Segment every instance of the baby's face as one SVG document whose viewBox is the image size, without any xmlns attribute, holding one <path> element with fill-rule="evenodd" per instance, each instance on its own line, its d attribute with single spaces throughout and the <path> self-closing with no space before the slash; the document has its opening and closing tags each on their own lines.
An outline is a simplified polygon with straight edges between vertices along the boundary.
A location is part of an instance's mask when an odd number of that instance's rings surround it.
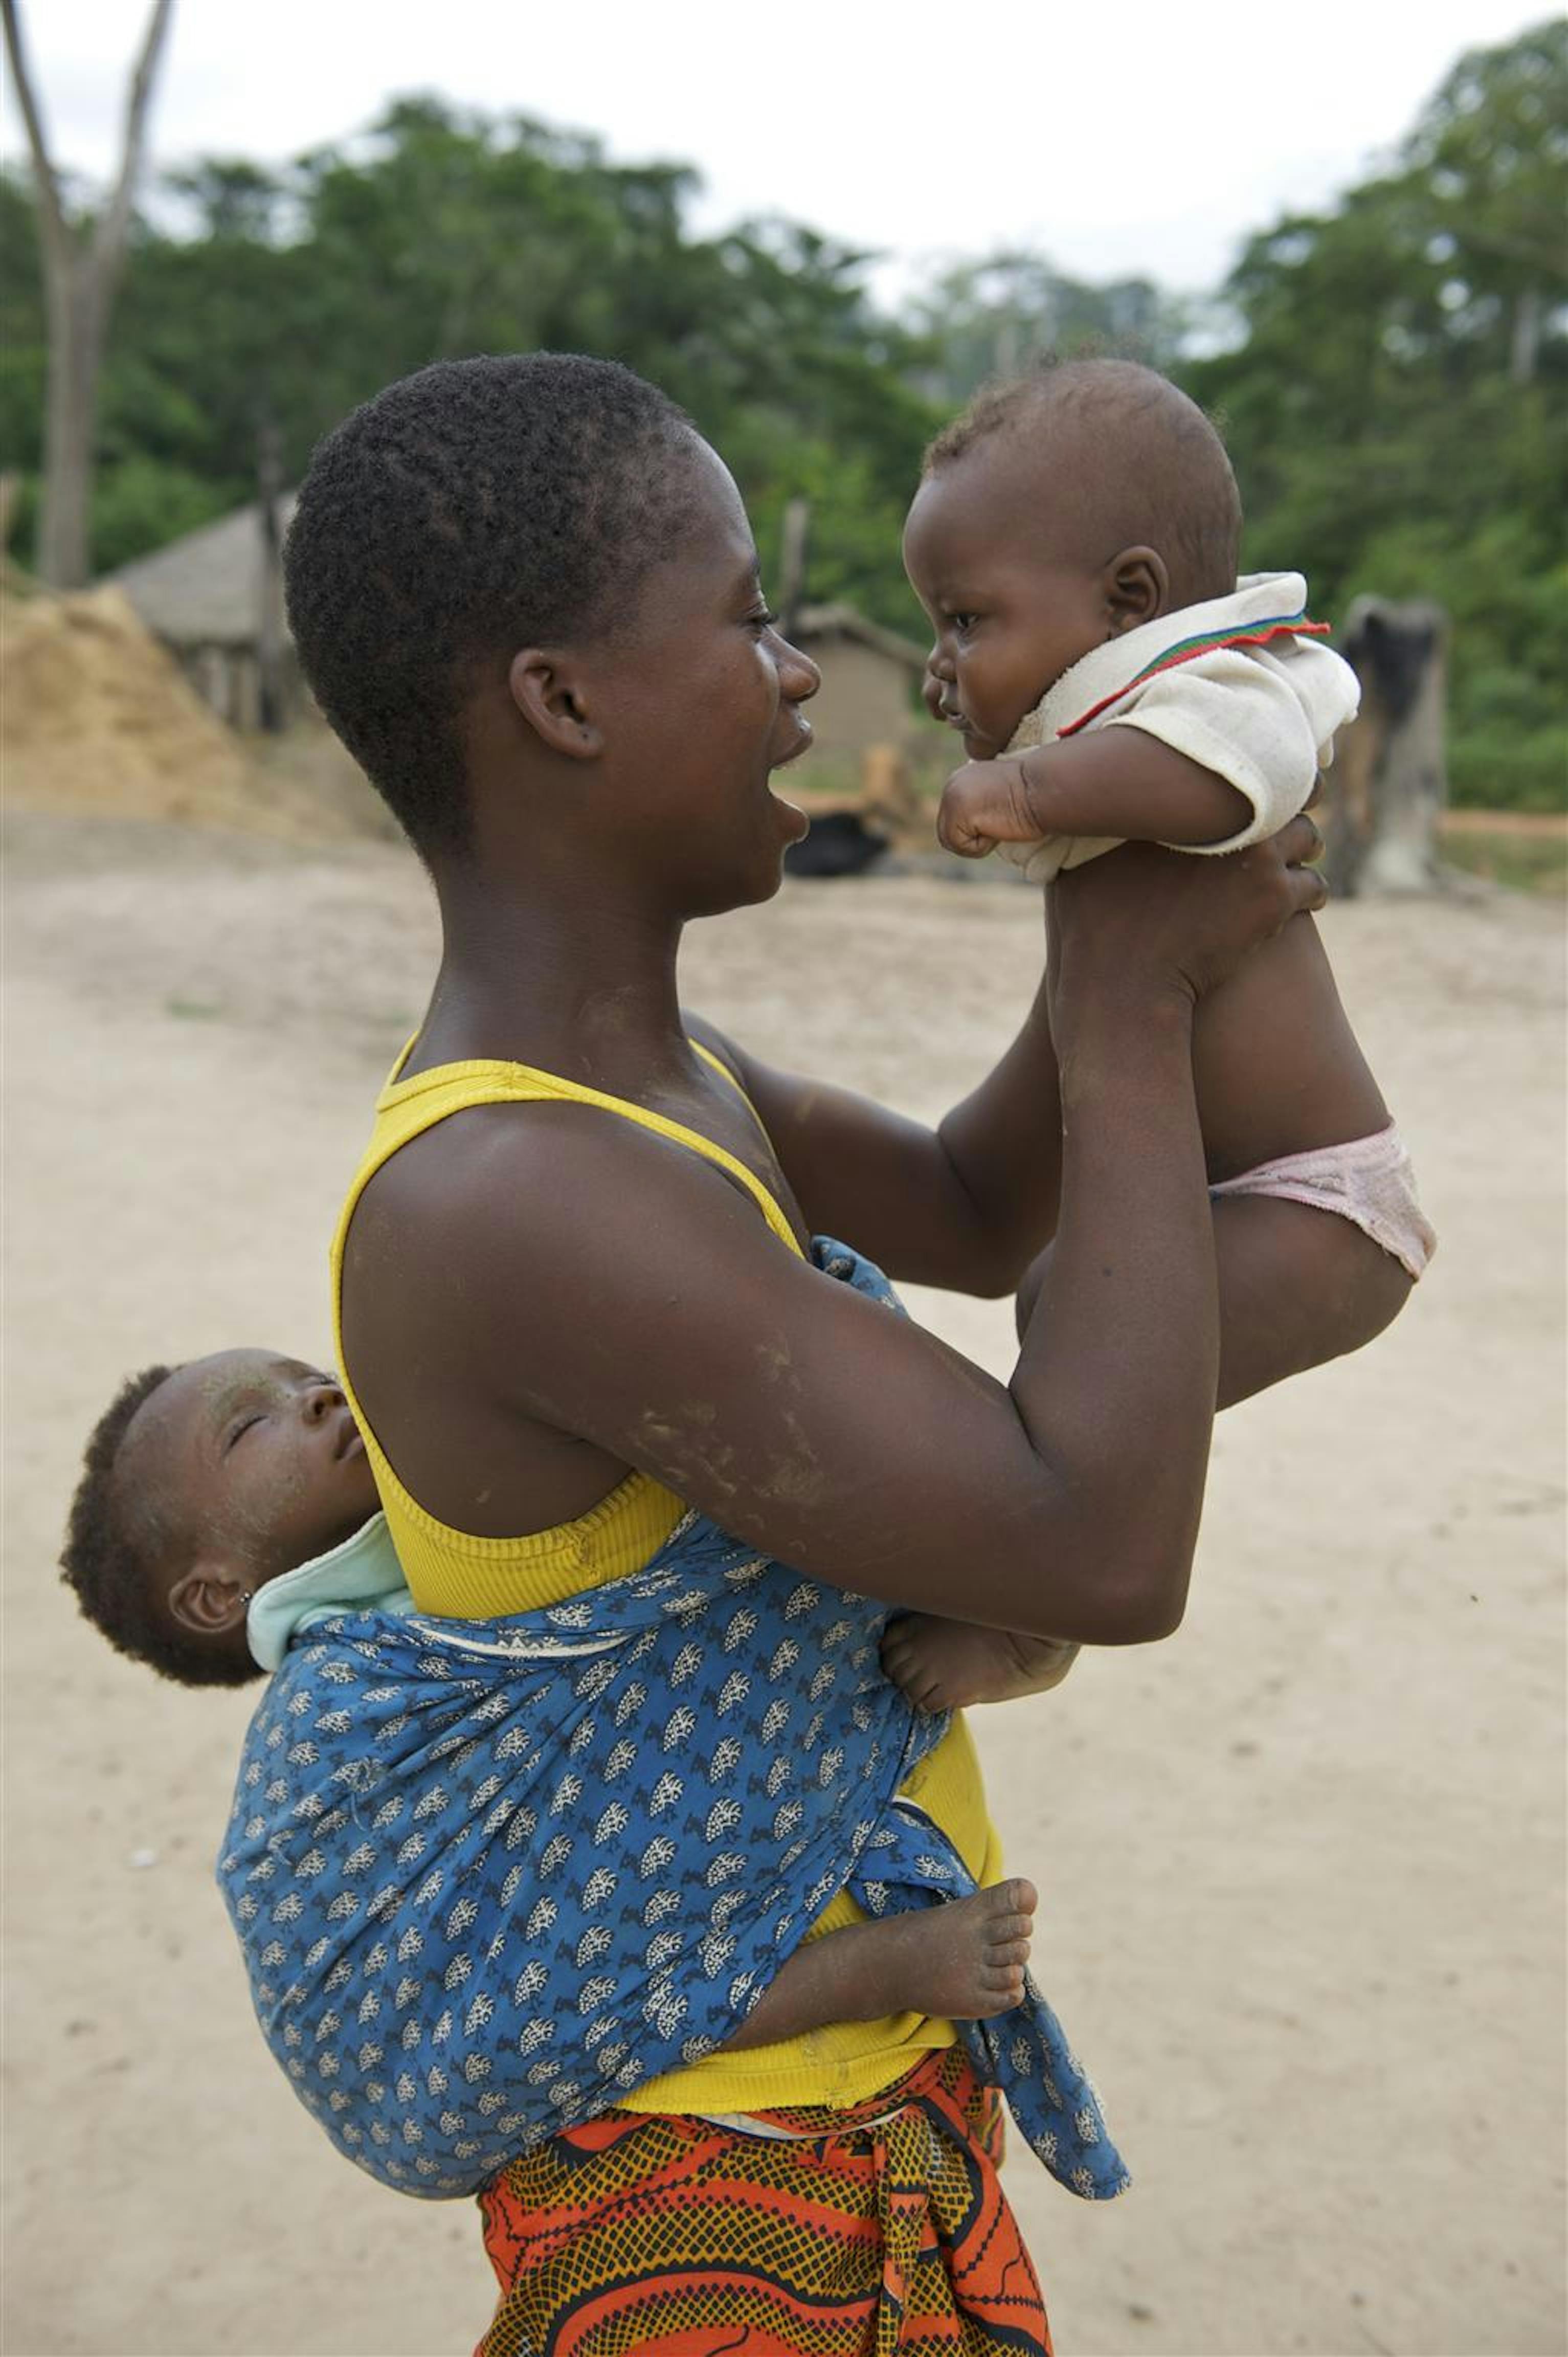
<svg viewBox="0 0 1568 2357">
<path fill-rule="evenodd" d="M 905 568 L 936 633 L 927 673 L 927 706 L 962 734 L 967 758 L 985 760 L 1004 752 L 1020 722 L 1067 669 L 1114 633 L 1099 568 L 1117 552 L 1110 547 L 1087 559 L 1082 518 L 1069 512 L 1069 500 L 1054 515 L 1049 483 L 1026 463 L 1015 443 L 1004 433 L 987 436 L 923 482 L 910 509 L 904 537 Z"/>
<path fill-rule="evenodd" d="M 347 1539 L 376 1509 L 378 1496 L 362 1440 L 336 1379 L 321 1371 L 266 1351 L 247 1349 L 226 1351 L 180 1366 L 155 1391 L 134 1419 L 123 1446 L 119 1477 L 132 1485 L 135 1507 L 150 1515 L 166 1537 L 158 1552 L 175 1578 L 184 1566 L 199 1562 L 232 1568 L 239 1587 L 251 1591 Z"/>
</svg>

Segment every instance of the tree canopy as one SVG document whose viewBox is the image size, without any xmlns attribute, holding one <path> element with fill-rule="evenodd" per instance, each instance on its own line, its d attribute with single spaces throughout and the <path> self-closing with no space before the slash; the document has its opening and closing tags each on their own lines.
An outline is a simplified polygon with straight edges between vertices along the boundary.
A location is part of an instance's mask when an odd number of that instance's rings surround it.
<svg viewBox="0 0 1568 2357">
<path fill-rule="evenodd" d="M 1180 371 L 1194 395 L 1219 413 L 1247 503 L 1246 559 L 1305 568 L 1323 609 L 1338 616 L 1359 591 L 1436 598 L 1453 618 L 1450 770 L 1456 798 L 1505 806 L 1562 807 L 1565 785 L 1564 654 L 1568 650 L 1568 552 L 1564 546 L 1564 392 L 1568 387 L 1568 248 L 1561 221 L 1568 178 L 1568 19 L 1558 18 L 1503 48 L 1465 55 L 1436 92 L 1385 173 L 1353 188 L 1333 213 L 1286 220 L 1249 242 L 1227 288 L 1242 329 L 1233 350 Z"/>
<path fill-rule="evenodd" d="M 898 565 L 898 532 L 927 437 L 983 378 L 1054 350 L 1116 350 L 1164 367 L 1220 416 L 1248 504 L 1248 560 L 1306 571 L 1317 609 L 1336 619 L 1359 590 L 1436 597 L 1454 616 L 1452 768 L 1461 799 L 1548 807 L 1562 802 L 1568 563 L 1562 549 L 1563 380 L 1568 373 L 1568 254 L 1560 228 L 1568 159 L 1568 21 L 1459 59 L 1388 165 L 1325 212 L 1283 220 L 1248 241 L 1215 315 L 1138 278 L 1097 287 L 1063 276 L 1040 254 L 1003 253 L 952 267 L 899 319 L 881 315 L 868 292 L 869 257 L 789 221 L 760 221 L 704 239 L 687 226 L 696 176 L 680 162 L 612 163 L 596 140 L 517 115 L 476 114 L 428 95 L 401 99 L 367 134 L 271 171 L 242 157 L 206 157 L 168 178 L 137 221 L 104 377 L 93 527 L 94 564 L 107 570 L 254 495 L 259 439 L 274 434 L 292 479 L 323 430 L 383 383 L 436 356 L 538 347 L 610 353 L 654 378 L 688 408 L 735 468 L 770 567 L 787 500 L 811 501 L 810 588 L 912 632 L 921 627 Z M 27 486 L 39 467 L 46 350 L 33 201 L 25 182 L 0 178 L 0 458 Z"/>
</svg>

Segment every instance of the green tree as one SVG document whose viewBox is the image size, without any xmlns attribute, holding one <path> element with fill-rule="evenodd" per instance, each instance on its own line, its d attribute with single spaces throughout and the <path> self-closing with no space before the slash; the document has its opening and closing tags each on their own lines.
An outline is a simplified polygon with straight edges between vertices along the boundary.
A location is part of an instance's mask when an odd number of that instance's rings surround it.
<svg viewBox="0 0 1568 2357">
<path fill-rule="evenodd" d="M 880 316 L 867 291 L 869 256 L 794 222 L 768 219 L 703 240 L 688 224 L 696 176 L 677 161 L 613 164 L 592 136 L 415 95 L 396 102 L 366 134 L 272 172 L 241 157 L 204 158 L 166 184 L 175 210 L 134 221 L 98 422 L 94 561 L 111 565 L 254 494 L 259 448 L 276 443 L 285 476 L 295 479 L 318 435 L 381 384 L 436 357 L 506 349 L 582 350 L 620 359 L 668 387 L 734 466 L 772 571 L 786 503 L 804 497 L 811 512 L 808 595 L 848 598 L 895 628 L 921 628 L 897 558 L 899 527 L 929 433 L 985 377 L 1048 350 L 1118 350 L 1166 368 L 1223 415 L 1248 506 L 1247 561 L 1305 569 L 1320 608 L 1340 612 L 1358 590 L 1437 597 L 1454 616 L 1452 773 L 1461 797 L 1552 803 L 1561 799 L 1568 572 L 1563 560 L 1568 257 L 1557 231 L 1568 151 L 1568 26 L 1560 20 L 1458 60 L 1390 164 L 1328 210 L 1283 221 L 1250 240 L 1223 295 L 1236 333 L 1228 350 L 1193 356 L 1194 309 L 1138 277 L 1099 287 L 1064 276 L 1046 257 L 1012 252 L 954 266 L 901 321 Z M 0 462 L 38 483 L 47 340 L 37 274 L 37 199 L 20 182 L 0 179 Z"/>
<path fill-rule="evenodd" d="M 1068 357 L 1085 351 L 1107 351 L 1168 370 L 1178 357 L 1187 321 L 1187 307 L 1141 275 L 1096 285 L 1061 274 L 1047 258 L 1027 252 L 1002 251 L 977 261 L 957 263 L 939 274 L 930 290 L 912 306 L 912 321 L 931 348 L 923 378 L 933 398 L 950 409 L 967 400 L 987 378 L 1014 376 L 1046 356 Z"/>
<path fill-rule="evenodd" d="M 1567 459 L 1562 398 L 1568 374 L 1568 251 L 1558 230 L 1568 156 L 1568 20 L 1555 20 L 1503 47 L 1463 57 L 1423 113 L 1389 170 L 1349 192 L 1333 213 L 1292 218 L 1250 241 L 1226 291 L 1245 329 L 1237 349 L 1186 369 L 1189 388 L 1222 414 L 1248 508 L 1247 562 L 1303 567 L 1322 607 L 1341 611 L 1360 590 L 1435 597 L 1452 615 L 1451 777 L 1456 799 L 1560 808 L 1568 777 L 1563 661 L 1568 647 L 1568 572 L 1562 556 Z"/>
</svg>

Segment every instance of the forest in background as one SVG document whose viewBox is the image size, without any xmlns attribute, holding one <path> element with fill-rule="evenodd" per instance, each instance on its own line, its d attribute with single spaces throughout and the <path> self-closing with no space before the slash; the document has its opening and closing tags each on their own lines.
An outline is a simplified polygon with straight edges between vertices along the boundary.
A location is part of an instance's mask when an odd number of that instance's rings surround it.
<svg viewBox="0 0 1568 2357">
<path fill-rule="evenodd" d="M 686 227 L 698 176 L 679 163 L 612 164 L 595 139 L 515 115 L 480 116 L 424 95 L 398 101 L 370 132 L 274 171 L 240 158 L 206 158 L 166 176 L 138 219 L 104 371 L 92 522 L 94 566 L 104 572 L 254 497 L 262 448 L 280 450 L 285 480 L 296 480 L 317 436 L 382 384 L 435 357 L 535 347 L 611 354 L 653 378 L 686 406 L 736 472 L 771 569 L 787 500 L 810 501 L 810 595 L 847 600 L 913 636 L 924 628 L 898 565 L 898 533 L 927 438 L 981 382 L 1052 352 L 1119 351 L 1164 368 L 1219 418 L 1249 512 L 1243 564 L 1305 571 L 1316 611 L 1337 621 L 1358 592 L 1435 598 L 1453 617 L 1449 770 L 1455 801 L 1498 808 L 1562 809 L 1568 782 L 1568 556 L 1563 539 L 1568 360 L 1568 19 L 1555 18 L 1504 46 L 1462 57 L 1389 159 L 1326 212 L 1287 218 L 1250 238 L 1222 290 L 1197 301 L 1137 279 L 1096 285 L 1067 278 L 1037 253 L 1003 253 L 949 267 L 896 318 L 880 313 L 867 287 L 870 258 L 798 223 L 768 219 L 702 239 Z M 0 177 L 0 465 L 22 479 L 16 547 L 25 556 L 38 473 L 46 353 L 34 205 L 25 176 Z"/>
</svg>

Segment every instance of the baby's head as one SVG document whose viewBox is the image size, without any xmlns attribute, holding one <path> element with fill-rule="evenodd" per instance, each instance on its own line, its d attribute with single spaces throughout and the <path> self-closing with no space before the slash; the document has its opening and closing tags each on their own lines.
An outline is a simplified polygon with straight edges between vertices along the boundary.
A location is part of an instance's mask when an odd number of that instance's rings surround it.
<svg viewBox="0 0 1568 2357">
<path fill-rule="evenodd" d="M 1098 644 L 1165 613 L 1232 592 L 1235 585 L 1241 505 L 1220 437 L 1196 404 L 1155 371 L 1129 361 L 1096 360 L 1061 362 L 1012 383 L 988 388 L 932 442 L 905 532 L 905 565 L 937 634 L 928 670 L 929 705 L 961 729 L 971 759 L 994 758 L 1050 685 Z"/>
<path fill-rule="evenodd" d="M 189 1684 L 239 1684 L 260 1673 L 245 1640 L 246 1607 L 259 1587 L 346 1540 L 377 1510 L 377 1495 L 366 1451 L 340 1387 L 331 1376 L 268 1351 L 240 1348 L 179 1365 L 150 1367 L 126 1383 L 89 1438 L 61 1566 L 82 1611 L 121 1650 Z"/>
</svg>

